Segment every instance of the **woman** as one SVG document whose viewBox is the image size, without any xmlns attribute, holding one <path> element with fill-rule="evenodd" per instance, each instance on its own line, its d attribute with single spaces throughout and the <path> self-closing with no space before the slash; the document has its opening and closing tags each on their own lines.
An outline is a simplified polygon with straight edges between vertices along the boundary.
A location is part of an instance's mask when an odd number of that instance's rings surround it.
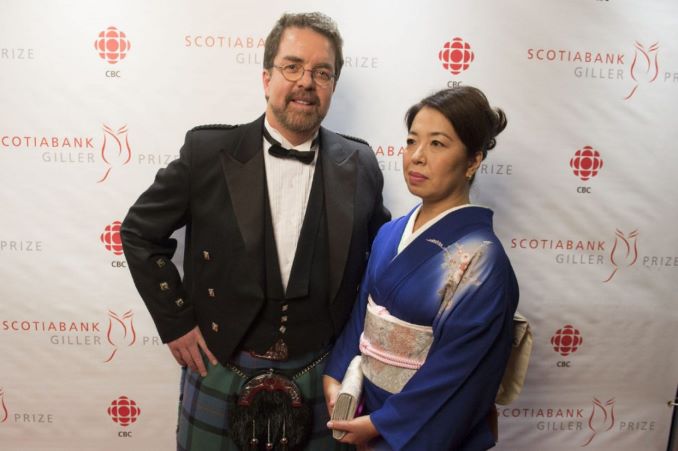
<svg viewBox="0 0 678 451">
<path fill-rule="evenodd" d="M 485 450 L 495 445 L 492 424 L 495 397 L 511 350 L 512 320 L 518 301 L 518 286 L 510 263 L 492 228 L 492 210 L 469 204 L 469 190 L 481 162 L 495 145 L 495 137 L 506 127 L 506 117 L 500 109 L 493 110 L 482 92 L 476 88 L 464 86 L 437 92 L 411 107 L 406 114 L 408 135 L 403 167 L 405 180 L 411 193 L 421 198 L 421 204 L 405 216 L 384 225 L 374 242 L 368 266 L 352 317 L 336 344 L 325 370 L 324 386 L 328 409 L 333 407 L 344 374 L 352 359 L 362 352 L 363 394 L 364 409 L 361 416 L 349 421 L 329 421 L 328 428 L 347 432 L 340 441 L 385 450 Z M 426 345 L 426 330 L 431 338 Z"/>
</svg>

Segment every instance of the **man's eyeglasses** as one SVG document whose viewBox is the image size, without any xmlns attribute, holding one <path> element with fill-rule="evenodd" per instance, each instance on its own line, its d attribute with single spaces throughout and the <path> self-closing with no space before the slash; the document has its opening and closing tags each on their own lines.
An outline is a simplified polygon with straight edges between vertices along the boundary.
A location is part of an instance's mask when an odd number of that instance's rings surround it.
<svg viewBox="0 0 678 451">
<path fill-rule="evenodd" d="M 320 86 L 327 86 L 335 78 L 335 74 L 324 68 L 306 69 L 300 64 L 296 63 L 292 63 L 284 66 L 272 66 L 281 71 L 284 78 L 288 81 L 295 82 L 301 79 L 304 75 L 306 71 L 311 71 L 311 76 L 313 81 Z"/>
</svg>

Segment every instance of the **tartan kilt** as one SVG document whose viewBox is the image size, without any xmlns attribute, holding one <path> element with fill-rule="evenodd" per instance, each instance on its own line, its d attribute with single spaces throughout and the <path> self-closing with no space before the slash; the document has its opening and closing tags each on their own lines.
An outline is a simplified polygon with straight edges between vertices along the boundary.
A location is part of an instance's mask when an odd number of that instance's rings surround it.
<svg viewBox="0 0 678 451">
<path fill-rule="evenodd" d="M 229 428 L 229 412 L 233 407 L 240 389 L 246 379 L 220 363 L 215 366 L 205 362 L 209 372 L 205 378 L 187 368 L 182 369 L 177 431 L 177 451 L 238 451 L 237 447 L 230 437 Z M 304 451 L 348 451 L 356 448 L 335 441 L 326 425 L 329 420 L 322 387 L 322 379 L 325 362 L 323 361 L 304 374 L 293 380 L 300 390 L 305 401 L 311 409 L 313 419 L 312 432 Z M 240 368 L 249 374 L 248 368 Z"/>
</svg>

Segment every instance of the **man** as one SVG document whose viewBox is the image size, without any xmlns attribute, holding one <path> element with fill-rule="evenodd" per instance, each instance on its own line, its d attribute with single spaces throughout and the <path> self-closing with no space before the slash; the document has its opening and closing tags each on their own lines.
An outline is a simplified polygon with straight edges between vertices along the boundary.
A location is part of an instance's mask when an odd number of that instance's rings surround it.
<svg viewBox="0 0 678 451">
<path fill-rule="evenodd" d="M 264 58 L 263 83 L 267 105 L 265 114 L 254 122 L 238 126 L 200 126 L 188 132 L 179 158 L 159 172 L 154 183 L 132 206 L 121 228 L 124 250 L 135 283 L 150 312 L 161 337 L 184 370 L 177 440 L 178 450 L 223 450 L 246 446 L 250 449 L 283 449 L 294 446 L 295 437 L 315 451 L 335 448 L 325 424 L 328 418 L 322 391 L 322 369 L 325 355 L 350 314 L 373 237 L 390 216 L 382 203 L 383 178 L 371 149 L 362 141 L 341 136 L 320 126 L 328 110 L 343 65 L 342 40 L 334 22 L 322 13 L 284 14 L 267 37 Z M 282 428 L 267 403 L 264 418 L 249 411 L 250 395 L 268 396 L 263 384 L 254 389 L 250 378 L 271 368 L 283 378 L 281 391 L 294 398 L 295 385 L 311 409 L 312 429 L 308 441 L 295 427 L 302 423 L 283 415 Z M 177 244 L 169 235 L 185 224 L 186 230 L 183 282 L 171 259 Z"/>
</svg>

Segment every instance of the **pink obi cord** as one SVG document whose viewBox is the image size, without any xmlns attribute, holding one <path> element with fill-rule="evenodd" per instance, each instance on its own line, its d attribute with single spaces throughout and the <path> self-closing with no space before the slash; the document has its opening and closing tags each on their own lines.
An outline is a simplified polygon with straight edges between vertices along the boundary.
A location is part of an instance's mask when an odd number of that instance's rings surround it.
<svg viewBox="0 0 678 451">
<path fill-rule="evenodd" d="M 360 337 L 359 348 L 363 355 L 370 356 L 383 363 L 401 368 L 418 370 L 423 364 L 425 360 L 418 360 L 406 358 L 378 348 L 371 344 L 367 338 L 365 337 L 363 332 Z"/>
</svg>

